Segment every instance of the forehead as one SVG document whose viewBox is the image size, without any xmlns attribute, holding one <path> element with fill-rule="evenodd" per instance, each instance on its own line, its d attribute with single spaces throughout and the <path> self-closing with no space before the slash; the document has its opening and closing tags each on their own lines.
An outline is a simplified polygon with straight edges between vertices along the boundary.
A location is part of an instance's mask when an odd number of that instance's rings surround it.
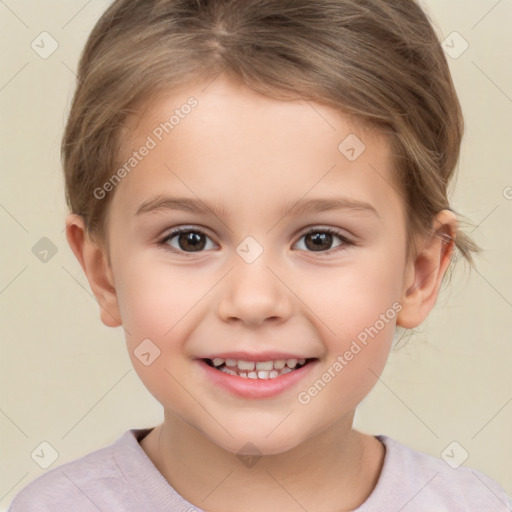
<svg viewBox="0 0 512 512">
<path fill-rule="evenodd" d="M 269 204 L 275 201 L 289 203 L 313 192 L 331 193 L 337 189 L 357 199 L 375 202 L 377 207 L 397 193 L 387 137 L 375 129 L 363 125 L 332 107 L 304 100 L 286 100 L 270 98 L 221 76 L 211 83 L 195 82 L 161 93 L 126 121 L 129 129 L 124 135 L 119 160 L 120 164 L 128 162 L 139 148 L 151 147 L 144 157 L 136 161 L 133 169 L 117 188 L 113 199 L 133 215 L 143 201 L 165 190 L 193 197 L 214 198 L 217 203 L 234 206 L 233 196 L 245 197 L 247 207 L 255 206 L 257 202 Z"/>
<path fill-rule="evenodd" d="M 282 98 L 266 96 L 243 85 L 240 80 L 221 75 L 212 81 L 197 78 L 187 83 L 168 90 L 160 91 L 142 103 L 126 121 L 126 129 L 124 135 L 124 150 L 129 145 L 136 146 L 141 136 L 152 134 L 159 138 L 159 126 L 164 129 L 164 135 L 174 137 L 181 132 L 187 132 L 187 125 L 192 124 L 194 132 L 202 133 L 201 126 L 213 136 L 212 127 L 216 130 L 230 128 L 240 131 L 240 136 L 251 131 L 258 134 L 257 140 L 263 143 L 265 135 L 275 140 L 278 130 L 284 136 L 293 134 L 302 135 L 309 133 L 332 135 L 337 132 L 337 138 L 345 131 L 358 135 L 362 139 L 377 138 L 384 139 L 384 134 L 371 124 L 332 107 L 296 96 L 292 98 L 288 93 Z M 165 131 L 164 125 L 169 122 L 172 126 L 169 133 Z M 202 123 L 194 122 L 199 116 Z M 193 120 L 183 122 L 187 117 Z M 195 104 L 190 109 L 187 104 Z M 202 143 L 209 142 L 206 137 Z M 286 93 L 275 93 L 281 95 Z"/>
</svg>

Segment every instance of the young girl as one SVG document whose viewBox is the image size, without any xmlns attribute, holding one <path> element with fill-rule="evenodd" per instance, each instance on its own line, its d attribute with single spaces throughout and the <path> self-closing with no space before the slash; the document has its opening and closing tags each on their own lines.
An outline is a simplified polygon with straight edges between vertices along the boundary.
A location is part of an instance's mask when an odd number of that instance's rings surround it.
<svg viewBox="0 0 512 512">
<path fill-rule="evenodd" d="M 476 245 L 461 231 L 446 196 L 458 158 L 463 128 L 461 111 L 444 54 L 426 15 L 413 0 L 116 0 L 97 23 L 82 54 L 76 91 L 62 146 L 68 205 L 67 238 L 99 303 L 103 324 L 123 327 L 132 363 L 143 383 L 164 408 L 164 423 L 154 428 L 129 430 L 110 446 L 51 470 L 17 494 L 10 511 L 51 510 L 260 512 L 265 511 L 383 512 L 510 511 L 506 491 L 484 474 L 449 461 L 458 457 L 455 447 L 444 461 L 416 451 L 385 435 L 370 436 L 352 429 L 356 407 L 369 393 L 384 368 L 397 326 L 409 329 L 423 322 L 433 307 L 456 246 L 469 262 Z"/>
</svg>

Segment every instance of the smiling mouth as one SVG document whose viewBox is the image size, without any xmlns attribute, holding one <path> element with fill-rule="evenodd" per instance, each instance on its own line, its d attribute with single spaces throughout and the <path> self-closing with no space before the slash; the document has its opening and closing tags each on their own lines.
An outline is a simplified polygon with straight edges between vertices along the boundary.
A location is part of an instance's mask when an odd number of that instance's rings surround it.
<svg viewBox="0 0 512 512">
<path fill-rule="evenodd" d="M 248 379 L 260 379 L 262 380 L 273 379 L 297 370 L 305 366 L 316 359 L 315 358 L 263 361 L 259 362 L 231 359 L 218 358 L 210 359 L 202 359 L 211 367 L 223 373 Z"/>
</svg>

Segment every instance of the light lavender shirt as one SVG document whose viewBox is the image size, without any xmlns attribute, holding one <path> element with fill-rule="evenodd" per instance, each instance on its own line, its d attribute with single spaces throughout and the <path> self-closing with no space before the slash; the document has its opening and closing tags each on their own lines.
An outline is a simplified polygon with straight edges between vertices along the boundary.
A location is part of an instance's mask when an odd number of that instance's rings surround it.
<svg viewBox="0 0 512 512">
<path fill-rule="evenodd" d="M 188 502 L 175 491 L 156 468 L 138 443 L 152 429 L 133 429 L 126 432 L 112 444 L 73 461 L 61 465 L 36 478 L 16 495 L 7 512 L 204 512 L 204 510 Z M 452 468 L 444 461 L 414 450 L 385 435 L 377 435 L 377 439 L 385 445 L 386 451 L 383 467 L 375 489 L 365 502 L 352 512 L 511 512 L 512 504 L 503 488 L 483 473 L 466 467 Z"/>
</svg>

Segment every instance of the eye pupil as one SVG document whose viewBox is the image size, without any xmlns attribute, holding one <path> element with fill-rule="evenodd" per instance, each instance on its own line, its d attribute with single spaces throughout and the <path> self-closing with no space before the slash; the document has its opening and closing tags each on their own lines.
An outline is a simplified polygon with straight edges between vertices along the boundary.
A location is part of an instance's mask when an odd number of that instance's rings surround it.
<svg viewBox="0 0 512 512">
<path fill-rule="evenodd" d="M 314 234 L 307 234 L 305 240 L 306 246 L 310 249 L 314 251 L 324 250 L 329 249 L 332 244 L 332 235 L 329 233 L 316 233 Z M 312 242 L 312 245 L 309 245 L 308 242 Z"/>
<path fill-rule="evenodd" d="M 181 249 L 185 250 L 189 249 L 196 250 L 202 250 L 205 245 L 205 241 L 203 235 L 196 232 L 186 232 L 179 235 L 179 244 Z"/>
</svg>

